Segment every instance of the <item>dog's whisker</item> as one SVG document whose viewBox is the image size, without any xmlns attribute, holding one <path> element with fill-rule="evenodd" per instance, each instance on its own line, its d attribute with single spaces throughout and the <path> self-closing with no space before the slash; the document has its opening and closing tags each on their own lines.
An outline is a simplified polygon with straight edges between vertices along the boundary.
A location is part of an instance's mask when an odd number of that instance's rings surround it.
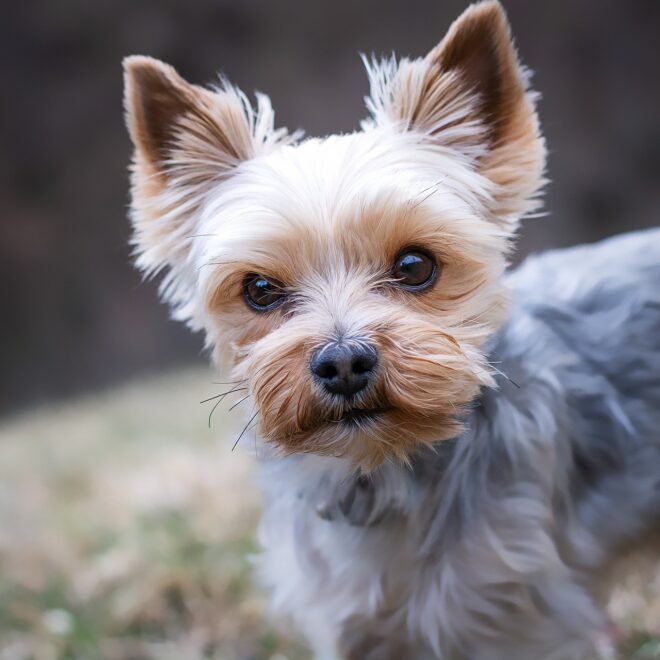
<svg viewBox="0 0 660 660">
<path fill-rule="evenodd" d="M 213 406 L 209 414 L 208 421 L 208 426 L 210 430 L 212 418 L 215 411 L 226 396 L 232 393 L 248 389 L 246 388 L 239 388 L 222 394 L 217 397 L 212 397 L 210 400 L 214 398 L 219 398 Z"/>
<path fill-rule="evenodd" d="M 410 211 L 415 209 L 431 197 L 439 192 L 439 186 L 449 177 L 446 174 L 442 179 L 421 191 L 418 195 L 418 197 L 423 194 L 432 188 L 431 192 L 429 192 L 420 199 L 410 206 Z M 449 193 L 450 191 L 446 191 Z"/>
<path fill-rule="evenodd" d="M 437 188 L 439 186 L 447 179 L 449 175 L 445 175 L 443 178 L 434 183 L 419 191 L 416 196 L 417 198 L 425 194 L 425 193 L 433 188 Z"/>
<path fill-rule="evenodd" d="M 210 266 L 216 266 L 233 264 L 240 263 L 240 262 L 233 260 L 229 260 L 231 261 L 213 261 L 204 263 L 197 267 L 197 271 L 201 270 L 203 268 Z"/>
<path fill-rule="evenodd" d="M 211 381 L 212 384 L 223 385 L 234 385 L 243 383 L 247 382 L 248 379 L 241 379 L 243 380 L 231 381 L 224 382 L 220 381 Z"/>
<path fill-rule="evenodd" d="M 251 397 L 252 396 L 248 394 L 248 395 L 242 398 L 237 402 L 232 405 L 228 410 L 230 412 L 239 405 Z"/>
<path fill-rule="evenodd" d="M 208 421 L 208 427 L 210 430 L 211 426 L 211 423 L 212 417 L 215 411 L 223 399 L 221 397 L 213 406 L 209 414 Z"/>
<path fill-rule="evenodd" d="M 243 429 L 239 435 L 237 439 L 233 445 L 231 451 L 233 452 L 241 439 L 249 427 L 255 419 L 259 413 L 259 411 L 258 411 L 253 414 L 253 415 Z"/>
<path fill-rule="evenodd" d="M 236 388 L 220 394 L 216 395 L 200 401 L 200 405 L 219 398 L 222 398 L 230 394 L 235 392 L 247 390 L 247 387 L 242 387 L 240 388 Z"/>
<path fill-rule="evenodd" d="M 521 386 L 515 381 L 506 374 L 497 368 L 491 363 L 489 363 L 489 366 L 497 373 L 503 377 L 507 380 L 518 389 L 521 389 Z"/>
<path fill-rule="evenodd" d="M 426 201 L 432 196 L 438 192 L 437 188 L 426 195 L 420 200 L 411 206 L 411 210 L 414 210 Z"/>
</svg>

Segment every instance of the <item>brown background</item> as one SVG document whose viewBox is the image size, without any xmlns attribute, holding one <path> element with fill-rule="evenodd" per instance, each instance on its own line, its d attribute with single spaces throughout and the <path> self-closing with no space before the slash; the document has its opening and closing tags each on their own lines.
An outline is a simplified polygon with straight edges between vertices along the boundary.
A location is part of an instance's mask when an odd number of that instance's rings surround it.
<svg viewBox="0 0 660 660">
<path fill-rule="evenodd" d="M 3 83 L 0 122 L 0 412 L 96 388 L 136 374 L 198 359 L 202 341 L 168 320 L 166 310 L 157 304 L 154 284 L 143 284 L 129 265 L 126 168 L 131 150 L 122 123 L 120 58 L 131 53 L 150 54 L 170 62 L 193 82 L 211 81 L 220 69 L 247 92 L 257 88 L 271 95 L 279 123 L 315 134 L 352 130 L 364 113 L 361 99 L 368 89 L 357 51 L 421 55 L 433 46 L 466 3 L 453 0 L 277 0 L 192 0 L 140 1 L 39 0 L 5 7 L 0 25 L 0 79 Z M 536 71 L 535 86 L 544 93 L 540 111 L 551 150 L 546 208 L 550 217 L 529 221 L 523 229 L 521 252 L 597 239 L 620 231 L 657 224 L 660 198 L 660 3 L 656 0 L 505 0 L 523 60 Z"/>
</svg>

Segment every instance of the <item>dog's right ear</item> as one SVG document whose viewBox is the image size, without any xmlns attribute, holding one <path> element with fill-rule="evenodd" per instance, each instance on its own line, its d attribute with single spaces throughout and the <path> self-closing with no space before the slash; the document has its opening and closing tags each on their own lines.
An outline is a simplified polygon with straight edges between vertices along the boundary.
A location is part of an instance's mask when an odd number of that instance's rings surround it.
<svg viewBox="0 0 660 660">
<path fill-rule="evenodd" d="M 132 170 L 132 218 L 138 267 L 150 276 L 164 268 L 169 270 L 161 288 L 165 298 L 174 305 L 177 317 L 184 318 L 190 315 L 181 309 L 189 299 L 193 278 L 186 263 L 193 236 L 196 232 L 198 211 L 210 192 L 229 179 L 242 162 L 261 154 L 290 139 L 285 130 L 275 130 L 273 110 L 267 96 L 257 95 L 257 108 L 253 108 L 243 93 L 225 82 L 217 89 L 208 89 L 187 83 L 171 66 L 149 57 L 134 56 L 124 59 L 124 100 L 127 126 L 135 149 Z"/>
<path fill-rule="evenodd" d="M 177 178 L 184 174 L 193 175 L 198 182 L 207 175 L 209 179 L 223 179 L 241 162 L 255 156 L 254 116 L 248 102 L 241 93 L 227 85 L 222 89 L 212 91 L 186 82 L 171 66 L 152 58 L 132 55 L 124 60 L 125 104 L 127 125 L 136 151 L 135 156 L 138 165 L 148 167 L 151 173 L 162 177 L 165 181 Z"/>
</svg>

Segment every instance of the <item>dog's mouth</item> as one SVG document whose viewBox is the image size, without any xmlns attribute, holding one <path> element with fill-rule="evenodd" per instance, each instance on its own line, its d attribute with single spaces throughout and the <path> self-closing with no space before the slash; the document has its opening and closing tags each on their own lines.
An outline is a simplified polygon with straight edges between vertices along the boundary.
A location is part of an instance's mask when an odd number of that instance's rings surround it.
<svg viewBox="0 0 660 660">
<path fill-rule="evenodd" d="M 359 426 L 359 425 L 374 421 L 389 411 L 389 408 L 379 407 L 381 408 L 351 408 L 343 412 L 341 416 L 336 420 L 332 420 L 338 423 L 350 426 Z"/>
</svg>

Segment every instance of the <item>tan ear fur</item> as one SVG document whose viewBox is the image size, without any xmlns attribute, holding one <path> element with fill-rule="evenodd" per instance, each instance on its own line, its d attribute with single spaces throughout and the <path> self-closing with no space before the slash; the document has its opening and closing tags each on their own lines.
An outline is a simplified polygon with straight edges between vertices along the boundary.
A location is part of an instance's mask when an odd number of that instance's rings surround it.
<svg viewBox="0 0 660 660">
<path fill-rule="evenodd" d="M 135 148 L 132 171 L 132 217 L 138 266 L 149 275 L 165 267 L 170 269 L 163 283 L 164 296 L 177 307 L 188 297 L 190 284 L 184 275 L 186 258 L 196 229 L 197 212 L 209 193 L 219 184 L 228 179 L 240 164 L 296 137 L 287 135 L 285 129 L 275 130 L 273 112 L 268 97 L 257 94 L 257 107 L 253 108 L 243 93 L 225 82 L 219 88 L 207 89 L 187 83 L 171 66 L 149 57 L 132 56 L 124 59 L 125 103 L 126 122 Z"/>
<path fill-rule="evenodd" d="M 196 90 L 182 79 L 172 67 L 152 58 L 140 56 L 131 56 L 124 59 L 125 104 L 127 123 L 130 135 L 135 146 L 145 160 L 156 166 L 168 158 L 168 150 L 174 146 L 178 121 L 197 106 Z"/>
<path fill-rule="evenodd" d="M 372 89 L 367 105 L 376 124 L 393 123 L 401 129 L 417 131 L 430 137 L 441 145 L 454 148 L 475 160 L 478 170 L 496 185 L 491 211 L 495 220 L 511 227 L 523 215 L 537 208 L 538 202 L 535 197 L 544 183 L 545 147 L 540 131 L 535 108 L 536 94 L 528 89 L 529 72 L 520 65 L 503 8 L 497 0 L 489 0 L 471 6 L 453 23 L 444 39 L 423 59 L 368 66 Z"/>
<path fill-rule="evenodd" d="M 224 88 L 211 90 L 187 83 L 171 66 L 149 57 L 134 56 L 124 59 L 126 120 L 136 151 L 136 162 L 160 174 L 182 174 L 180 168 L 190 175 L 197 165 L 197 175 L 208 175 L 215 179 L 227 174 L 242 161 L 254 157 L 258 149 L 258 142 L 267 140 L 265 135 L 254 135 L 254 113 L 247 100 L 238 90 L 226 84 Z"/>
</svg>

